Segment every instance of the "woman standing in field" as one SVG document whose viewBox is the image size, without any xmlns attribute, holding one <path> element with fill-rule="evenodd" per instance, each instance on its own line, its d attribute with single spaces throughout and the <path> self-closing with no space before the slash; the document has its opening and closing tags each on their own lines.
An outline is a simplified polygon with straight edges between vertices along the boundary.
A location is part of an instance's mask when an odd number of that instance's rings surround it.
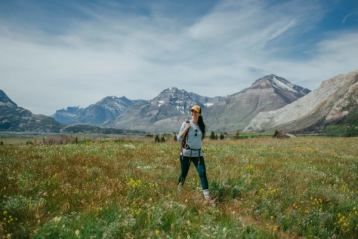
<svg viewBox="0 0 358 239">
<path fill-rule="evenodd" d="M 180 155 L 181 173 L 178 181 L 178 185 L 181 189 L 185 181 L 191 162 L 193 163 L 196 168 L 200 178 L 201 184 L 203 191 L 204 199 L 211 200 L 209 195 L 208 184 L 204 159 L 203 154 L 201 149 L 202 145 L 202 141 L 205 136 L 205 126 L 201 112 L 201 107 L 198 105 L 194 105 L 191 109 L 191 120 L 183 123 L 177 136 L 177 140 L 181 142 L 181 151 Z"/>
</svg>

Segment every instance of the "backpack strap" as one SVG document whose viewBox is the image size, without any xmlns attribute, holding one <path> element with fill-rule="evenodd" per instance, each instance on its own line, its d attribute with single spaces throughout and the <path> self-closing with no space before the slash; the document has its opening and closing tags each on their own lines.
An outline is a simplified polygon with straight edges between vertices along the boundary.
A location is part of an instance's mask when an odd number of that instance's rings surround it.
<svg viewBox="0 0 358 239">
<path fill-rule="evenodd" d="M 188 133 L 190 129 L 190 126 L 184 135 L 182 142 L 182 148 L 186 148 L 188 146 L 187 141 L 188 137 Z M 190 121 L 186 121 L 186 123 L 190 123 Z"/>
</svg>

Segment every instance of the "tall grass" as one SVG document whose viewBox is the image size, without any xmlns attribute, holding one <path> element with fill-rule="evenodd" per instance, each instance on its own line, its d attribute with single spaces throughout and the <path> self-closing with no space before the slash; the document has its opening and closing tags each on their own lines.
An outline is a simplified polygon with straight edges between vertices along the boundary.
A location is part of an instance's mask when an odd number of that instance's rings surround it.
<svg viewBox="0 0 358 239">
<path fill-rule="evenodd" d="M 212 141 L 206 140 L 204 149 L 210 192 L 216 199 L 216 205 L 207 204 L 202 198 L 198 176 L 192 165 L 183 190 L 178 193 L 176 183 L 179 174 L 178 143 L 170 142 L 155 144 L 151 139 L 92 141 L 86 141 L 80 144 L 51 145 L 37 144 L 0 145 L 0 237 L 21 238 L 163 238 L 296 238 L 301 236 L 311 238 L 358 238 L 358 150 L 356 138 L 303 137 L 283 140 L 264 138 Z"/>
</svg>

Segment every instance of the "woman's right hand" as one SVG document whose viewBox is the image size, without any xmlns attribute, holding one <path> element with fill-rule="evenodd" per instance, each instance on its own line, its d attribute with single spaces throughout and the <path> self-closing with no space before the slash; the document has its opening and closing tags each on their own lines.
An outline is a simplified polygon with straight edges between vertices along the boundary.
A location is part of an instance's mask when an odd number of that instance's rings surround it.
<svg viewBox="0 0 358 239">
<path fill-rule="evenodd" d="M 184 126 L 183 130 L 181 130 L 180 134 L 179 132 L 179 137 L 182 137 L 186 134 L 190 127 L 190 122 L 186 122 L 186 124 Z"/>
</svg>

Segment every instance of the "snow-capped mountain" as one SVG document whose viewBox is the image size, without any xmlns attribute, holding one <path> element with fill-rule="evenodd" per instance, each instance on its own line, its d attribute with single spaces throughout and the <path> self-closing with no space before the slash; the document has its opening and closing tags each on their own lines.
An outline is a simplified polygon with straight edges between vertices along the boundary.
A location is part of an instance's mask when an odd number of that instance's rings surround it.
<svg viewBox="0 0 358 239">
<path fill-rule="evenodd" d="M 191 106 L 195 104 L 199 104 L 203 107 L 209 107 L 223 98 L 219 97 L 212 97 L 214 98 L 209 97 L 201 96 L 197 94 L 185 91 L 186 90 L 175 88 L 177 87 L 171 87 L 173 88 L 168 88 L 164 90 L 156 97 L 150 100 L 151 105 L 155 105 L 159 107 L 166 106 L 173 106 L 179 113 L 183 114 L 187 114 L 189 111 Z"/>
<path fill-rule="evenodd" d="M 259 89 L 272 88 L 276 94 L 281 95 L 279 96 L 288 103 L 290 103 L 298 98 L 302 97 L 310 92 L 310 90 L 297 85 L 293 84 L 287 80 L 281 77 L 272 74 L 263 77 L 255 81 L 249 89 Z"/>
<path fill-rule="evenodd" d="M 126 113 L 119 116 L 115 121 L 111 122 L 106 125 L 113 127 L 127 129 L 133 129 L 149 131 L 176 131 L 180 123 L 184 120 L 189 117 L 189 111 L 191 106 L 198 103 L 203 109 L 224 99 L 221 97 L 213 97 L 213 98 L 201 96 L 197 94 L 185 91 L 185 90 L 172 87 L 164 90 L 157 96 L 149 101 L 145 104 L 140 104 L 130 107 Z"/>
<path fill-rule="evenodd" d="M 262 130 L 279 129 L 287 131 L 296 131 L 307 130 L 320 127 L 333 122 L 340 120 L 350 113 L 350 111 L 358 106 L 358 71 L 353 71 L 351 73 L 334 77 L 321 83 L 320 87 L 305 96 L 286 106 L 277 110 L 259 113 L 250 123 L 245 130 L 254 130 L 258 131 Z"/>
<path fill-rule="evenodd" d="M 247 126 L 248 124 L 258 113 L 278 109 L 294 101 L 310 92 L 310 90 L 293 84 L 284 78 L 272 74 L 263 77 L 255 81 L 250 87 L 232 95 L 229 95 L 225 100 L 218 103 L 209 108 L 207 112 L 207 122 L 210 128 L 210 129 L 227 131 L 241 129 Z"/>
</svg>

